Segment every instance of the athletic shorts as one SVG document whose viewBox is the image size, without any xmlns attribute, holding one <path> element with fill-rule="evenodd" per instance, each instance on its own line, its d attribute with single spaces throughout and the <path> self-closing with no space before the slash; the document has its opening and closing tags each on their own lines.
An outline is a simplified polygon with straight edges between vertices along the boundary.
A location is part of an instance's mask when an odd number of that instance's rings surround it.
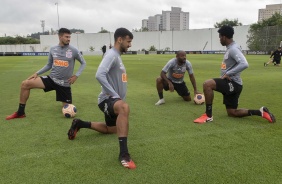
<svg viewBox="0 0 282 184">
<path fill-rule="evenodd" d="M 40 77 L 45 87 L 44 91 L 47 92 L 54 90 L 56 91 L 56 101 L 59 101 L 72 104 L 72 97 L 71 88 L 69 87 L 64 87 L 57 84 L 48 76 L 42 76 Z"/>
<path fill-rule="evenodd" d="M 172 82 L 173 85 L 175 90 L 177 91 L 178 95 L 183 97 L 184 96 L 190 96 L 190 93 L 184 81 L 181 83 L 174 83 Z M 169 86 L 168 83 L 163 83 L 164 90 L 167 91 L 169 90 Z"/>
<path fill-rule="evenodd" d="M 280 60 L 282 59 L 278 59 L 274 58 L 273 61 L 274 62 L 276 62 L 276 64 L 280 64 Z"/>
<path fill-rule="evenodd" d="M 115 98 L 110 98 L 105 100 L 99 104 L 98 105 L 99 109 L 104 113 L 106 125 L 109 126 L 116 126 L 117 115 L 114 112 L 114 106 L 115 102 L 119 101 L 121 99 Z"/>
<path fill-rule="evenodd" d="M 243 86 L 235 82 L 227 80 L 227 79 L 216 78 L 212 80 L 214 80 L 216 84 L 216 88 L 215 91 L 221 92 L 223 95 L 223 104 L 225 104 L 227 110 L 228 109 L 237 109 L 239 101 L 239 99 Z"/>
</svg>

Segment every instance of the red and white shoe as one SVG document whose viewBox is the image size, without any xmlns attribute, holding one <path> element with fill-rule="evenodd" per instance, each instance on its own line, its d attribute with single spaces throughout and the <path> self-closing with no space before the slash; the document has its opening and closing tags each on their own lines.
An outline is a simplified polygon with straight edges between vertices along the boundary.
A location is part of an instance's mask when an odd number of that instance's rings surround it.
<svg viewBox="0 0 282 184">
<path fill-rule="evenodd" d="M 198 118 L 194 120 L 194 124 L 195 123 L 203 124 L 207 122 L 212 122 L 213 121 L 213 117 L 208 117 L 206 113 L 204 114 Z"/>
<path fill-rule="evenodd" d="M 24 118 L 27 116 L 25 114 L 21 115 L 18 115 L 18 112 L 14 112 L 14 113 L 6 117 L 6 120 L 9 120 L 17 118 Z"/>
<path fill-rule="evenodd" d="M 266 119 L 267 120 L 271 123 L 277 122 L 276 121 L 275 116 L 271 113 L 269 112 L 268 108 L 264 107 L 261 107 L 260 109 L 262 118 Z"/>
<path fill-rule="evenodd" d="M 135 169 L 136 167 L 136 166 L 132 159 L 131 159 L 129 154 L 128 153 L 120 156 L 119 155 L 119 159 L 121 163 L 123 166 L 124 167 L 130 169 Z"/>
</svg>

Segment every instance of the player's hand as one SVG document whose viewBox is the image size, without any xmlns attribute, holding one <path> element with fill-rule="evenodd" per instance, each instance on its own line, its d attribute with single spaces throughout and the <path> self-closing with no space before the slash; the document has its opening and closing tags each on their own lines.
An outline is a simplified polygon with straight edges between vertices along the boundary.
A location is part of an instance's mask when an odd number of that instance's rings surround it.
<svg viewBox="0 0 282 184">
<path fill-rule="evenodd" d="M 170 82 L 168 83 L 170 92 L 174 92 L 174 87 L 172 83 Z"/>
<path fill-rule="evenodd" d="M 223 79 L 227 79 L 227 80 L 231 81 L 231 79 L 228 75 L 224 74 L 221 78 Z"/>
<path fill-rule="evenodd" d="M 196 90 L 194 92 L 194 96 L 196 96 L 198 94 L 202 94 L 202 93 Z"/>
<path fill-rule="evenodd" d="M 38 77 L 38 74 L 36 73 L 34 74 L 27 78 L 29 79 L 26 80 L 35 79 Z"/>
<path fill-rule="evenodd" d="M 77 79 L 78 77 L 75 75 L 71 76 L 68 80 L 69 84 L 73 84 Z"/>
</svg>

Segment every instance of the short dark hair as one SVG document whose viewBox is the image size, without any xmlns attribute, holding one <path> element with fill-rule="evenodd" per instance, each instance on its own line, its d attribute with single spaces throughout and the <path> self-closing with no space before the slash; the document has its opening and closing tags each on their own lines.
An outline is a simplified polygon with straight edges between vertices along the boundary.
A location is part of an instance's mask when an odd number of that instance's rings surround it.
<svg viewBox="0 0 282 184">
<path fill-rule="evenodd" d="M 227 25 L 223 25 L 218 31 L 218 32 L 221 36 L 225 36 L 230 39 L 233 38 L 234 30 L 232 26 Z"/>
<path fill-rule="evenodd" d="M 64 33 L 71 34 L 70 30 L 66 28 L 60 28 L 58 32 L 59 35 L 63 35 Z"/>
<path fill-rule="evenodd" d="M 118 37 L 122 37 L 123 38 L 127 36 L 128 36 L 132 39 L 133 39 L 133 35 L 128 29 L 124 28 L 120 28 L 116 29 L 116 30 L 114 34 L 114 38 L 116 42 L 117 41 Z"/>
</svg>

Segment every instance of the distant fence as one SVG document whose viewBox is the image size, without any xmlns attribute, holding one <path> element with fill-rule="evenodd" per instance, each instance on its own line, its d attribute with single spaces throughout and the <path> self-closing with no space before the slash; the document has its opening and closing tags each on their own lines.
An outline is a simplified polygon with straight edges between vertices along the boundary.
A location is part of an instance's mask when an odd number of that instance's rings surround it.
<svg viewBox="0 0 282 184">
<path fill-rule="evenodd" d="M 49 52 L 0 52 L 0 56 L 48 56 Z M 147 55 L 158 54 L 175 54 L 179 51 L 129 51 L 124 54 L 129 55 L 143 54 Z M 187 55 L 188 54 L 223 54 L 226 52 L 224 51 L 185 51 Z M 269 55 L 271 54 L 270 51 L 243 51 L 244 54 L 251 55 Z M 85 53 L 85 55 L 88 55 L 88 53 Z M 100 53 L 96 55 L 100 55 Z"/>
</svg>

